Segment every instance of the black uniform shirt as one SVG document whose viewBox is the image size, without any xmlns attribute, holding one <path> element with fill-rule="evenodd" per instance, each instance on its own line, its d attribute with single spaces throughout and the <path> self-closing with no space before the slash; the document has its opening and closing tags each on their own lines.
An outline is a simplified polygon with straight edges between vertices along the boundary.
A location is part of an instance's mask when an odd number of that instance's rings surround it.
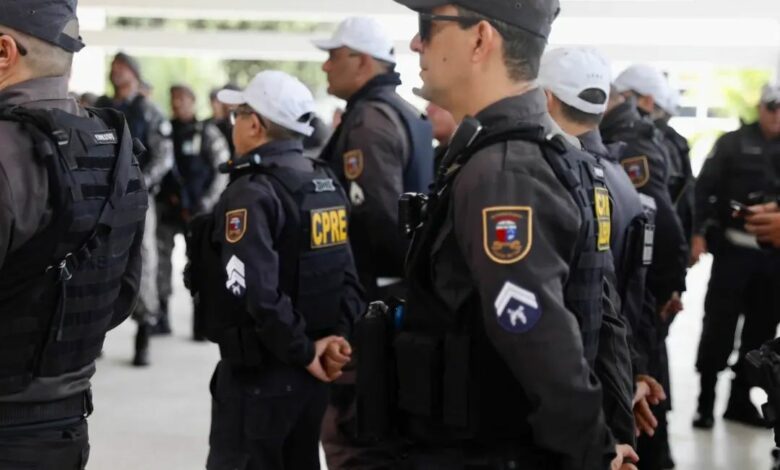
<svg viewBox="0 0 780 470">
<path fill-rule="evenodd" d="M 300 312 L 296 311 L 289 295 L 280 289 L 280 258 L 276 246 L 286 222 L 284 207 L 267 176 L 241 171 L 240 164 L 231 172 L 231 182 L 215 207 L 215 230 L 211 239 L 222 246 L 221 254 L 223 263 L 228 274 L 232 294 L 245 299 L 247 310 L 256 321 L 256 330 L 262 343 L 278 359 L 285 363 L 305 367 L 314 359 L 314 343 L 307 337 L 305 320 Z M 250 152 L 247 157 L 260 156 L 263 164 L 273 164 L 301 171 L 313 171 L 313 162 L 303 157 L 303 145 L 300 140 L 270 142 Z M 356 315 L 361 304 L 357 275 L 349 268 L 345 275 L 344 297 L 349 305 L 344 310 Z M 345 313 L 339 333 L 346 336 L 354 319 Z"/>
<path fill-rule="evenodd" d="M 464 166 L 453 183 L 451 211 L 435 239 L 431 253 L 433 288 L 437 296 L 455 312 L 475 292 L 481 302 L 481 313 L 487 338 L 511 372 L 532 406 L 525 426 L 530 426 L 536 446 L 562 456 L 565 468 L 603 468 L 604 461 L 614 450 L 603 416 L 601 388 L 585 360 L 578 322 L 574 314 L 565 307 L 564 290 L 574 249 L 578 242 L 581 221 L 578 207 L 544 158 L 538 145 L 523 141 L 511 141 L 496 144 L 476 152 Z M 512 123 L 540 123 L 551 133 L 562 134 L 547 113 L 544 93 L 537 89 L 493 104 L 475 116 L 485 127 L 502 127 Z M 520 300 L 522 309 L 508 312 L 508 303 L 513 300 Z M 518 244 L 503 245 L 501 241 L 518 240 Z"/>
</svg>

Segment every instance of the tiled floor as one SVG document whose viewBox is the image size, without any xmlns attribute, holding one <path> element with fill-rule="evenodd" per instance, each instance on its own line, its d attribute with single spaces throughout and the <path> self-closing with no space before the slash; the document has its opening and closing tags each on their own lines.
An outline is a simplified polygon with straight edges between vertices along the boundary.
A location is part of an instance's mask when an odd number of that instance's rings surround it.
<svg viewBox="0 0 780 470">
<path fill-rule="evenodd" d="M 179 283 L 173 303 L 175 336 L 153 342 L 153 364 L 151 368 L 141 370 L 130 367 L 134 326 L 130 321 L 112 332 L 107 342 L 104 357 L 99 363 L 94 385 L 96 412 L 90 420 L 92 444 L 91 470 L 191 470 L 203 468 L 208 448 L 209 408 L 208 383 L 218 356 L 216 346 L 205 343 L 194 343 L 189 340 L 190 310 L 186 293 Z M 690 291 L 685 298 L 687 310 L 674 323 L 669 342 L 672 367 L 675 409 L 670 417 L 672 446 L 678 470 L 770 470 L 771 431 L 759 431 L 719 421 L 712 432 L 693 431 L 690 424 L 698 388 L 694 365 L 704 295 L 710 260 L 693 270 L 689 276 Z M 724 377 L 719 386 L 718 411 L 722 413 L 728 391 L 728 380 Z M 754 398 L 757 403 L 762 399 L 761 392 L 756 390 Z M 177 251 L 180 260 L 182 250 Z"/>
</svg>

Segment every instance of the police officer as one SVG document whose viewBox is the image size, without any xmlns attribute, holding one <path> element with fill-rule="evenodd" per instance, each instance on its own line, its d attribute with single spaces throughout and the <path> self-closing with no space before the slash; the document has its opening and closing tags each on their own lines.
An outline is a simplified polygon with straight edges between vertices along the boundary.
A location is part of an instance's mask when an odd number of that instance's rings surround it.
<svg viewBox="0 0 780 470">
<path fill-rule="evenodd" d="M 597 50 L 590 48 L 561 48 L 546 53 L 542 61 L 539 82 L 546 90 L 550 114 L 565 132 L 578 137 L 584 149 L 596 157 L 603 166 L 610 195 L 612 222 L 611 244 L 616 274 L 615 288 L 619 298 L 621 318 L 615 319 L 607 318 L 602 328 L 602 341 L 608 346 L 611 329 L 621 328 L 621 322 L 626 321 L 632 328 L 633 371 L 616 368 L 617 361 L 607 354 L 619 348 L 606 348 L 596 370 L 605 388 L 605 409 L 610 427 L 620 442 L 634 444 L 634 426 L 646 433 L 653 432 L 655 419 L 648 407 L 648 403 L 656 403 L 665 399 L 665 393 L 655 379 L 647 376 L 648 338 L 652 339 L 652 325 L 644 316 L 643 303 L 645 299 L 645 274 L 652 255 L 652 232 L 648 231 L 647 210 L 652 208 L 652 203 L 638 194 L 618 161 L 624 145 L 604 146 L 598 126 L 607 107 L 611 79 L 611 67 L 609 61 Z M 646 389 L 649 395 L 638 396 L 632 410 L 631 405 L 636 379 L 637 391 Z M 627 409 L 622 399 L 626 392 L 628 388 L 629 398 Z"/>
<path fill-rule="evenodd" d="M 780 284 L 780 258 L 776 252 L 761 250 L 755 236 L 745 232 L 745 213 L 738 211 L 735 218 L 732 203 L 751 205 L 774 201 L 780 191 L 780 85 L 767 85 L 763 90 L 759 107 L 759 120 L 721 137 L 704 165 L 696 185 L 696 212 L 692 256 L 697 260 L 706 250 L 715 255 L 705 305 L 705 314 L 697 361 L 701 384 L 697 414 L 693 423 L 695 427 L 708 429 L 714 425 L 713 409 L 717 376 L 726 366 L 734 346 L 734 335 L 739 315 L 745 316 L 738 361 L 732 368 L 736 374 L 732 383 L 730 399 L 724 418 L 749 425 L 762 426 L 765 422 L 750 400 L 750 387 L 744 374 L 743 363 L 745 354 L 773 338 L 778 320 L 775 296 Z"/>
<path fill-rule="evenodd" d="M 637 105 L 637 96 L 614 85 L 610 94 L 607 112 L 600 126 L 605 143 L 625 142 L 626 146 L 620 159 L 621 164 L 637 190 L 653 199 L 656 207 L 653 260 L 647 274 L 647 288 L 652 297 L 645 307 L 649 309 L 648 317 L 653 319 L 658 339 L 651 345 L 655 350 L 650 354 L 648 368 L 650 375 L 658 379 L 669 395 L 670 385 L 665 343 L 669 323 L 682 308 L 680 297 L 685 288 L 686 269 L 688 264 L 688 249 L 681 224 L 675 210 L 668 187 L 669 173 L 669 158 L 661 135 L 648 116 L 642 116 Z M 660 424 L 654 436 L 642 436 L 638 441 L 639 452 L 643 456 L 639 466 L 643 469 L 670 468 L 673 464 L 669 449 L 666 422 L 666 415 L 672 403 L 668 400 L 652 409 Z M 665 79 L 658 71 L 647 76 L 661 84 Z M 650 94 L 639 97 L 652 109 L 654 101 Z"/>
<path fill-rule="evenodd" d="M 89 451 L 86 417 L 92 412 L 90 383 L 106 332 L 129 316 L 137 298 L 141 268 L 140 249 L 148 194 L 133 154 L 133 144 L 123 117 L 117 112 L 81 109 L 67 92 L 73 54 L 82 49 L 75 1 L 30 0 L 23 2 L 6 2 L 0 10 L 0 151 L 0 349 L 0 466 L 5 469 L 78 470 L 86 467 Z"/>
<path fill-rule="evenodd" d="M 661 137 L 665 147 L 668 159 L 668 187 L 672 201 L 682 225 L 686 241 L 690 247 L 693 219 L 693 198 L 694 180 L 690 160 L 690 149 L 686 139 L 669 125 L 669 121 L 676 112 L 677 108 L 678 93 L 663 74 L 652 66 L 637 63 L 627 69 L 616 79 L 615 84 L 619 91 L 636 97 L 638 110 L 645 116 L 649 117 L 661 132 Z"/>
<path fill-rule="evenodd" d="M 227 83 L 223 88 L 218 88 L 211 91 L 209 96 L 212 115 L 206 122 L 213 124 L 222 132 L 229 146 L 231 157 L 234 155 L 234 149 L 232 141 L 232 126 L 229 117 L 230 107 L 219 101 L 217 97 L 217 94 L 221 89 L 239 90 L 237 86 L 231 83 Z"/>
<path fill-rule="evenodd" d="M 233 140 L 239 157 L 229 163 L 230 183 L 215 207 L 211 240 L 218 248 L 217 266 L 206 271 L 221 273 L 221 278 L 199 295 L 215 307 L 203 306 L 208 325 L 223 322 L 221 328 L 211 328 L 209 335 L 219 343 L 222 357 L 212 380 L 213 405 L 208 469 L 319 469 L 319 431 L 329 392 L 326 383 L 338 375 L 327 375 L 320 360 L 329 344 L 349 350 L 345 339 L 349 334 L 353 320 L 363 307 L 348 238 L 348 199 L 326 165 L 304 158 L 302 139 L 314 131 L 309 124 L 314 107 L 312 95 L 300 81 L 282 72 L 269 71 L 258 74 L 244 91 L 222 90 L 218 99 L 235 106 Z"/>
<path fill-rule="evenodd" d="M 525 468 L 595 469 L 620 468 L 626 448 L 615 458 L 616 446 L 603 418 L 601 388 L 586 359 L 599 344 L 593 341 L 593 327 L 600 325 L 603 269 L 608 268 L 609 232 L 608 192 L 592 158 L 568 145 L 546 111 L 545 95 L 534 86 L 543 49 L 560 6 L 554 1 L 501 2 L 430 0 L 397 0 L 419 13 L 419 33 L 412 41 L 411 48 L 421 56 L 423 96 L 450 111 L 461 123 L 443 163 L 448 172 L 441 173 L 427 208 L 424 223 L 415 234 L 408 261 L 409 295 L 394 348 L 399 376 L 398 416 L 401 436 L 411 443 L 401 457 L 400 468 Z"/>
<path fill-rule="evenodd" d="M 174 153 L 174 167 L 163 179 L 160 190 L 156 198 L 158 218 L 157 229 L 157 242 L 159 257 L 157 281 L 161 312 L 155 331 L 162 334 L 171 334 L 168 313 L 168 305 L 172 290 L 171 280 L 172 272 L 171 258 L 174 246 L 174 238 L 177 233 L 184 233 L 187 224 L 195 213 L 210 212 L 227 184 L 228 177 L 218 171 L 219 165 L 229 160 L 230 152 L 225 139 L 219 129 L 211 123 L 197 120 L 195 112 L 196 99 L 193 90 L 188 86 L 180 84 L 172 86 L 170 90 L 172 113 L 172 137 Z M 203 340 L 202 322 L 196 308 L 193 318 L 193 335 L 196 340 Z"/>
<path fill-rule="evenodd" d="M 394 91 L 401 83 L 399 74 L 394 71 L 396 61 L 392 42 L 379 22 L 366 17 L 353 17 L 342 22 L 332 38 L 314 41 L 315 46 L 328 52 L 329 57 L 322 67 L 327 75 L 330 94 L 347 101 L 347 109 L 338 128 L 323 151 L 321 158 L 329 162 L 347 191 L 353 206 L 350 224 L 350 235 L 359 275 L 369 298 L 375 299 L 398 293 L 407 243 L 398 229 L 398 197 L 404 192 L 426 191 L 433 178 L 432 133 L 430 124 L 408 103 Z"/>
<path fill-rule="evenodd" d="M 369 299 L 383 299 L 393 296 L 403 297 L 403 264 L 408 245 L 407 240 L 398 229 L 398 198 L 404 192 L 426 191 L 433 178 L 433 147 L 431 126 L 418 111 L 400 97 L 395 90 L 401 84 L 400 75 L 394 71 L 396 61 L 393 43 L 379 22 L 364 16 L 344 19 L 331 39 L 314 41 L 315 46 L 328 52 L 329 57 L 322 67 L 327 75 L 330 94 L 347 101 L 347 107 L 339 125 L 323 150 L 321 158 L 330 164 L 351 200 L 350 237 L 359 277 Z M 340 468 L 361 458 L 359 454 L 381 452 L 358 443 L 350 431 L 353 424 L 351 416 L 354 408 L 352 378 L 349 374 L 334 388 L 330 407 L 323 428 L 323 443 L 329 466 Z"/>
<path fill-rule="evenodd" d="M 140 140 L 146 150 L 139 162 L 147 186 L 153 194 L 173 164 L 173 150 L 170 138 L 171 126 L 160 110 L 151 103 L 141 92 L 142 81 L 140 64 L 135 58 L 120 52 L 115 57 L 111 66 L 110 79 L 114 89 L 114 97 L 103 96 L 97 101 L 96 107 L 115 109 L 123 113 L 126 117 L 132 136 Z M 156 214 L 153 197 L 150 197 L 143 248 L 143 270 L 141 295 L 134 316 L 138 324 L 133 365 L 138 366 L 148 365 L 148 342 L 152 327 L 160 316 L 160 310 L 157 283 L 158 257 L 156 235 Z"/>
</svg>

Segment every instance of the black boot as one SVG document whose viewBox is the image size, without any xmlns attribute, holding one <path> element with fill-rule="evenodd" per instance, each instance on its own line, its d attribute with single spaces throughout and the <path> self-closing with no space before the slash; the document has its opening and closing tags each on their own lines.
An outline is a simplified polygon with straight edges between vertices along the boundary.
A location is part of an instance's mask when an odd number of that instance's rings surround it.
<svg viewBox="0 0 780 470">
<path fill-rule="evenodd" d="M 732 388 L 727 408 L 724 414 L 724 419 L 755 427 L 767 428 L 768 424 L 759 411 L 750 399 L 750 387 L 742 383 L 737 379 L 732 380 Z"/>
<path fill-rule="evenodd" d="M 135 340 L 135 353 L 132 364 L 137 367 L 149 366 L 149 339 L 151 326 L 146 323 L 138 323 L 138 329 Z"/>
<path fill-rule="evenodd" d="M 151 328 L 151 334 L 155 336 L 168 336 L 172 334 L 169 318 L 168 309 L 168 300 L 164 300 L 160 299 L 160 312 L 158 316 L 156 324 Z"/>
<path fill-rule="evenodd" d="M 699 429 L 711 429 L 714 425 L 714 414 L 713 412 L 715 400 L 715 389 L 717 381 L 717 374 L 701 373 L 700 378 L 700 394 L 698 400 L 698 405 L 697 412 L 693 421 L 693 427 Z"/>
</svg>

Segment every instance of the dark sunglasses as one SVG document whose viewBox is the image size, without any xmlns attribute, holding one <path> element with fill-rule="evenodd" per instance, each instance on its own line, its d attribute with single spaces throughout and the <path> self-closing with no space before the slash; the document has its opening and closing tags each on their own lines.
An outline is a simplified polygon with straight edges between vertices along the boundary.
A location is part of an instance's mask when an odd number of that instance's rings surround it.
<svg viewBox="0 0 780 470">
<path fill-rule="evenodd" d="M 432 33 L 432 26 L 434 21 L 447 21 L 459 23 L 461 25 L 469 28 L 474 26 L 483 20 L 476 18 L 472 18 L 460 16 L 440 15 L 425 13 L 419 13 L 418 19 L 419 23 L 418 28 L 419 35 L 422 42 L 427 42 L 431 39 Z"/>
<path fill-rule="evenodd" d="M 251 107 L 242 105 L 233 110 L 231 110 L 229 114 L 231 126 L 235 126 L 237 117 L 240 116 L 249 116 L 253 115 L 257 116 L 261 126 L 265 129 L 267 129 L 266 123 L 262 117 L 256 112 Z"/>
<path fill-rule="evenodd" d="M 3 35 L 11 37 L 15 42 L 17 48 L 21 56 L 26 56 L 28 52 L 26 48 L 22 45 L 14 38 L 6 33 L 4 33 L 0 32 L 0 36 L 4 36 Z"/>
<path fill-rule="evenodd" d="M 775 112 L 780 109 L 780 102 L 776 101 L 775 101 L 770 102 L 765 104 L 766 109 L 770 112 Z"/>
</svg>

